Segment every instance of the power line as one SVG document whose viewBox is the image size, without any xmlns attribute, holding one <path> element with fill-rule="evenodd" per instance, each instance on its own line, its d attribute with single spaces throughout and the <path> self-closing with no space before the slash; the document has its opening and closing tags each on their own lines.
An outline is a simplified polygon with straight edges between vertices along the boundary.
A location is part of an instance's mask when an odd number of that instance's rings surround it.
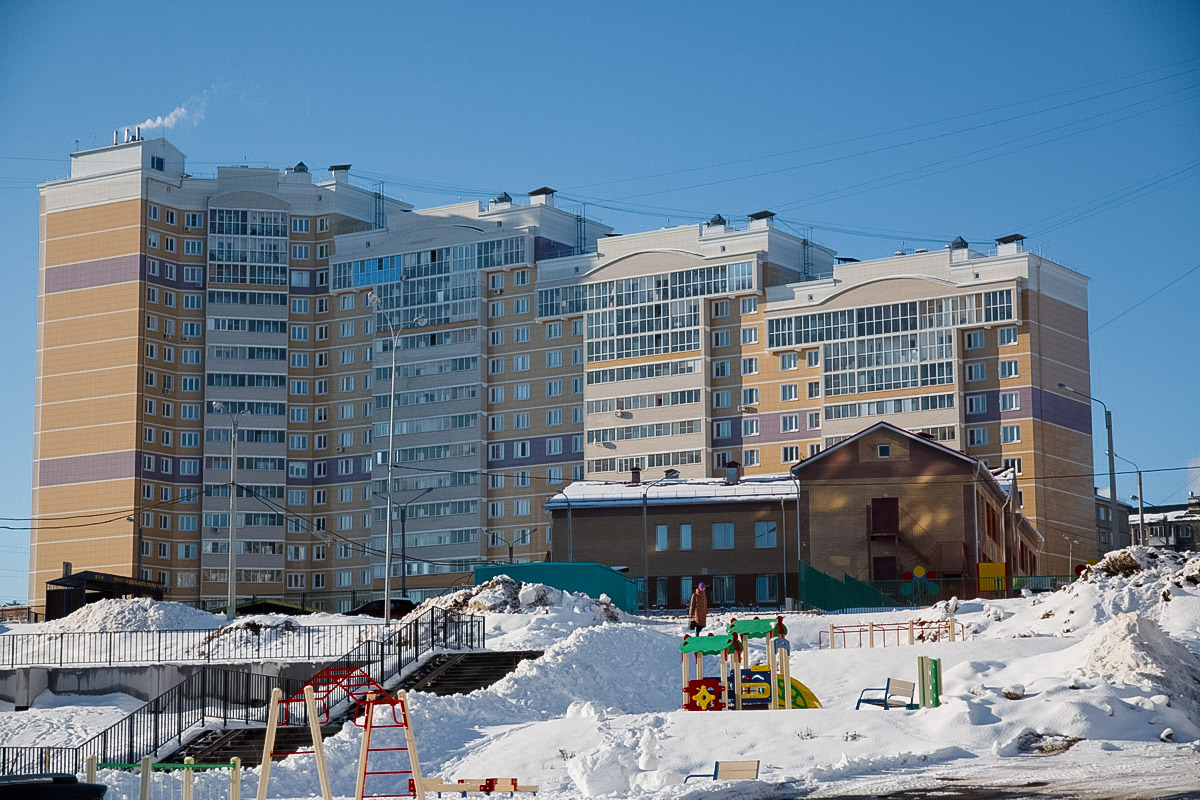
<svg viewBox="0 0 1200 800">
<path fill-rule="evenodd" d="M 1139 307 L 1198 270 L 1200 270 L 1200 264 L 1189 269 L 1156 291 L 1139 301 L 1097 327 L 1090 330 L 1088 335 L 1096 333 Z"/>
</svg>

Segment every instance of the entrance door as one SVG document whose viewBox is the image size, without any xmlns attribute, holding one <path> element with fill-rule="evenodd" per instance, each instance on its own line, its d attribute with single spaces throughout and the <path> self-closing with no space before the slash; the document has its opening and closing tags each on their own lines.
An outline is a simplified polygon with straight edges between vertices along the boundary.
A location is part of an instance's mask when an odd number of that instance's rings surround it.
<svg viewBox="0 0 1200 800">
<path fill-rule="evenodd" d="M 898 498 L 886 498 L 873 498 L 871 502 L 871 534 L 876 536 L 881 535 L 897 535 L 899 531 L 899 517 Z"/>
</svg>

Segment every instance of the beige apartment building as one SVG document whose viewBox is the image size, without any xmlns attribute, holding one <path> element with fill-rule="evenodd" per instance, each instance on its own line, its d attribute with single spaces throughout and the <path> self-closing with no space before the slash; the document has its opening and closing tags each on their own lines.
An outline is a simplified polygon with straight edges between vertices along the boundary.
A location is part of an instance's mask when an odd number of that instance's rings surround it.
<svg viewBox="0 0 1200 800">
<path fill-rule="evenodd" d="M 166 141 L 134 137 L 106 148 L 73 154 L 71 176 L 42 185 L 31 599 L 65 566 L 163 580 L 170 599 L 221 605 L 228 592 L 231 539 L 237 595 L 299 598 L 309 606 L 336 611 L 381 590 L 390 516 L 393 585 L 419 597 L 469 580 L 470 565 L 489 560 L 542 560 L 554 544 L 546 502 L 574 480 L 625 481 L 635 465 L 651 480 L 667 468 L 691 477 L 718 475 L 734 460 L 750 475 L 777 473 L 882 419 L 1018 473 L 1018 497 L 1051 549 L 1068 534 L 1094 544 L 1088 405 L 1051 387 L 1089 388 L 1085 277 L 1023 250 L 1019 236 L 999 240 L 996 252 L 981 253 L 960 240 L 944 249 L 856 263 L 777 227 L 768 211 L 737 227 L 716 216 L 708 223 L 623 235 L 556 204 L 553 189 L 422 210 L 350 182 L 350 165 L 336 165 L 318 182 L 302 162 L 289 170 L 224 166 L 210 176 L 188 174 L 183 155 Z"/>
</svg>

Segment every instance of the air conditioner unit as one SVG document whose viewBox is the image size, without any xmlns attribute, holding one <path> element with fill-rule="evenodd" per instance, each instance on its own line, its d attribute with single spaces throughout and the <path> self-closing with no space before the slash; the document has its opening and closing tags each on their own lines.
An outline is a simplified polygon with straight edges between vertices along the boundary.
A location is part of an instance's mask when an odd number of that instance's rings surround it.
<svg viewBox="0 0 1200 800">
<path fill-rule="evenodd" d="M 739 405 L 736 409 L 740 412 L 746 412 L 752 409 L 750 408 L 752 407 L 745 405 Z"/>
<path fill-rule="evenodd" d="M 498 288 L 493 288 L 492 291 L 493 296 L 498 296 L 502 295 L 503 291 L 502 289 Z"/>
<path fill-rule="evenodd" d="M 336 452 L 340 453 L 344 451 L 344 447 L 340 446 L 337 446 L 339 447 L 336 447 Z"/>
<path fill-rule="evenodd" d="M 165 339 L 170 339 L 172 338 L 172 334 L 165 332 L 163 332 L 162 337 Z"/>
</svg>

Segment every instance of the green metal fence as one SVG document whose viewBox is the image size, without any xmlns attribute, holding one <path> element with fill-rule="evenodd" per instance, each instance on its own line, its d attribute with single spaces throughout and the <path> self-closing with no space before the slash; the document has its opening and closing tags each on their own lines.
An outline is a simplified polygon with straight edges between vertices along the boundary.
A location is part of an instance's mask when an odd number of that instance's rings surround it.
<svg viewBox="0 0 1200 800">
<path fill-rule="evenodd" d="M 1020 595 L 1024 591 L 1038 592 L 1053 591 L 1074 581 L 1076 576 L 1068 575 L 1017 576 L 993 578 L 958 577 L 952 578 L 917 578 L 902 580 L 864 582 L 847 575 L 839 580 L 801 561 L 799 567 L 799 598 L 803 608 L 833 612 L 854 609 L 879 609 L 927 606 L 954 596 L 962 600 L 979 598 L 1002 599 Z"/>
</svg>

